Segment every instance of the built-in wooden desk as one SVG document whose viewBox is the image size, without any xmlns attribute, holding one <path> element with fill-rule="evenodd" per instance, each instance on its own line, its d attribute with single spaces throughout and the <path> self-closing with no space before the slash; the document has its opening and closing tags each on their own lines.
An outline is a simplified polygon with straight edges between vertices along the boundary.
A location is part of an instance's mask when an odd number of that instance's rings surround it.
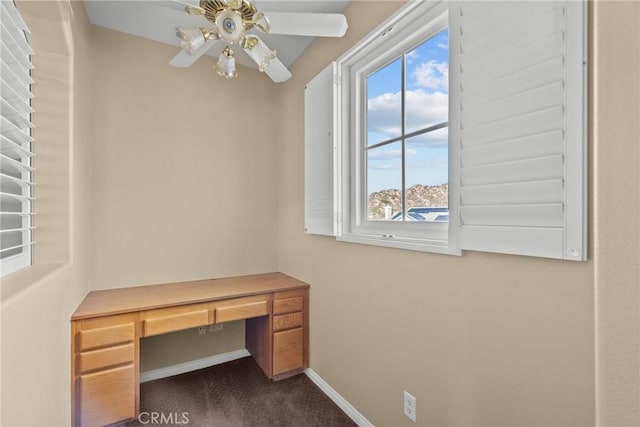
<svg viewBox="0 0 640 427">
<path fill-rule="evenodd" d="M 257 275 L 135 287 L 90 292 L 72 315 L 71 328 L 72 417 L 74 426 L 100 426 L 133 419 L 139 415 L 139 366 L 140 338 L 189 328 L 242 319 L 246 319 L 246 348 L 269 378 L 277 380 L 299 373 L 308 365 L 308 284 L 281 273 L 270 273 Z"/>
</svg>

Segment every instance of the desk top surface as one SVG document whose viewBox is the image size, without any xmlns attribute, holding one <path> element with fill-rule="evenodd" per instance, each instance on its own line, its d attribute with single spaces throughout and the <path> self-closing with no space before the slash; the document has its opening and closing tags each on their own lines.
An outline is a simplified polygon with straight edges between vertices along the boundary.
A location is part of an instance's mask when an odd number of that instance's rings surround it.
<svg viewBox="0 0 640 427">
<path fill-rule="evenodd" d="M 263 274 L 193 281 L 132 287 L 93 291 L 89 292 L 73 314 L 70 320 L 75 320 L 148 310 L 158 308 L 210 301 L 304 288 L 310 285 L 282 273 L 267 273 Z"/>
</svg>

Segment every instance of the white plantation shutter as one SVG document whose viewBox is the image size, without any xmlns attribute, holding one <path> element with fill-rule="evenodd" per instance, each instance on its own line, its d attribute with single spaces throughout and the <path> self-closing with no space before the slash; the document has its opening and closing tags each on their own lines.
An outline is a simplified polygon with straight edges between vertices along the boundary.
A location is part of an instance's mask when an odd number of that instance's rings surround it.
<svg viewBox="0 0 640 427">
<path fill-rule="evenodd" d="M 0 259 L 3 275 L 31 264 L 32 226 L 32 200 L 31 159 L 34 155 L 31 151 L 31 98 L 30 85 L 32 81 L 30 76 L 31 64 L 30 57 L 33 53 L 28 40 L 29 30 L 12 1 L 0 1 L 0 141 L 0 176 L 1 180 L 0 195 Z"/>
<path fill-rule="evenodd" d="M 337 229 L 336 199 L 337 195 L 335 174 L 337 150 L 335 137 L 336 93 L 337 89 L 336 80 L 336 64 L 334 61 L 305 86 L 305 233 L 335 236 Z"/>
<path fill-rule="evenodd" d="M 528 2 L 474 2 L 460 2 L 452 7 L 459 17 L 459 148 L 460 246 L 464 249 L 578 260 L 586 260 L 586 176 L 585 106 L 584 4 L 578 1 Z"/>
</svg>

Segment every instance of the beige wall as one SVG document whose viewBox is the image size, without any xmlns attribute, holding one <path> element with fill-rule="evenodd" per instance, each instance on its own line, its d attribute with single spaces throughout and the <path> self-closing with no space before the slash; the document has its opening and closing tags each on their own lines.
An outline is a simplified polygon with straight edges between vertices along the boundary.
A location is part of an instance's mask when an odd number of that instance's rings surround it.
<svg viewBox="0 0 640 427">
<path fill-rule="evenodd" d="M 303 234 L 303 85 L 331 61 L 401 5 L 397 2 L 355 2 L 345 10 L 351 27 L 344 40 L 317 40 L 293 66 L 293 79 L 281 87 L 283 124 L 280 151 L 280 270 L 311 283 L 311 367 L 377 426 L 413 425 L 402 413 L 402 389 L 417 396 L 418 425 L 487 426 L 491 425 L 588 426 L 596 423 L 595 341 L 613 365 L 604 379 L 610 402 L 607 408 L 610 418 L 601 417 L 602 425 L 636 425 L 638 420 L 633 401 L 638 371 L 623 371 L 637 366 L 638 344 L 637 339 L 637 315 L 638 213 L 637 54 L 638 46 L 637 13 L 625 16 L 630 5 L 598 6 L 596 20 L 603 28 L 597 32 L 596 44 L 609 48 L 598 64 L 599 75 L 597 93 L 607 99 L 595 120 L 599 127 L 594 153 L 606 152 L 612 130 L 621 149 L 603 159 L 596 159 L 596 189 L 603 198 L 589 196 L 596 202 L 589 215 L 607 213 L 631 192 L 622 209 L 615 209 L 616 223 L 597 216 L 589 234 L 607 245 L 592 247 L 590 261 L 582 263 L 468 252 L 462 257 L 444 256 L 341 243 L 334 239 Z M 596 265 L 600 269 L 597 283 L 613 301 L 600 302 L 608 318 L 627 323 L 627 329 L 611 334 L 618 348 L 611 352 L 595 333 L 594 292 Z M 614 284 L 636 300 L 624 302 L 629 311 L 619 314 L 620 296 L 608 288 Z M 620 374 L 626 387 L 622 396 L 615 396 L 615 373 Z M 626 424 L 616 422 L 616 409 L 627 410 Z M 615 250 L 616 240 L 625 239 L 625 255 Z M 635 51 L 625 61 L 622 40 Z M 624 181 L 626 190 L 617 189 L 617 181 Z M 625 72 L 623 81 L 616 81 L 617 73 Z M 617 19 L 622 19 L 626 24 L 617 30 Z M 617 97 L 632 80 L 624 97 Z M 630 168 L 615 167 L 618 160 Z M 611 85 L 617 91 L 604 94 Z"/>
<path fill-rule="evenodd" d="M 640 1 L 612 1 L 595 3 L 593 42 L 595 52 L 593 72 L 594 85 L 592 110 L 596 119 L 592 130 L 595 141 L 594 166 L 595 231 L 593 235 L 595 251 L 596 339 L 596 393 L 597 426 L 640 426 L 640 25 Z"/>
<path fill-rule="evenodd" d="M 273 107 L 277 87 L 256 70 L 240 67 L 241 78 L 228 82 L 213 72 L 214 58 L 203 57 L 188 69 L 175 69 L 167 63 L 178 52 L 176 48 L 94 26 L 92 40 L 94 75 L 92 92 L 94 100 L 93 136 L 94 140 L 92 186 L 93 197 L 91 287 L 99 289 L 277 271 L 277 134 L 274 130 L 277 111 Z M 244 348 L 244 324 L 237 324 L 217 333 L 200 336 L 194 329 L 145 341 L 141 358 L 143 372 L 197 359 L 211 355 Z"/>
<path fill-rule="evenodd" d="M 240 68 L 241 78 L 230 81 L 220 78 L 213 70 L 214 58 L 204 57 L 187 70 L 168 67 L 168 62 L 179 49 L 95 26 L 93 33 L 94 97 L 93 137 L 95 142 L 92 179 L 93 209 L 92 223 L 93 243 L 91 274 L 92 289 L 97 289 L 265 272 L 277 270 L 277 134 L 274 130 L 276 111 L 273 107 L 277 87 L 256 70 Z"/>
<path fill-rule="evenodd" d="M 1 368 L 2 410 L 0 424 L 4 426 L 61 426 L 70 424 L 70 394 L 69 317 L 87 291 L 89 215 L 91 196 L 89 189 L 90 172 L 92 100 L 91 95 L 90 29 L 83 3 L 20 1 L 19 7 L 32 32 L 32 44 L 36 53 L 33 58 L 35 79 L 33 107 L 37 112 L 34 116 L 37 158 L 35 180 L 39 184 L 35 191 L 37 216 L 35 220 L 37 245 L 34 250 L 34 266 L 2 278 L 1 329 L 2 333 Z"/>
</svg>

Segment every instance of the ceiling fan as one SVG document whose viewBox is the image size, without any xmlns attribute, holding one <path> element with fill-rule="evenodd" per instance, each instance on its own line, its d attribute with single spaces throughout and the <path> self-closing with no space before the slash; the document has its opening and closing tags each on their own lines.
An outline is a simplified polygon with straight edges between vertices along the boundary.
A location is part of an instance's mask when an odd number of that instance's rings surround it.
<svg viewBox="0 0 640 427">
<path fill-rule="evenodd" d="M 198 5 L 178 0 L 171 0 L 172 7 L 182 9 L 191 15 L 202 16 L 208 21 L 206 26 L 200 26 L 193 28 L 176 28 L 176 35 L 180 40 L 180 44 L 183 49 L 170 61 L 170 65 L 177 67 L 188 67 L 218 43 L 226 44 L 214 68 L 219 75 L 229 79 L 237 76 L 233 46 L 236 45 L 246 53 L 258 66 L 259 70 L 266 73 L 274 82 L 283 82 L 291 78 L 291 73 L 277 57 L 276 52 L 268 47 L 255 32 L 289 35 L 332 37 L 343 37 L 348 27 L 345 15 L 329 13 L 303 13 L 259 12 L 251 0 L 201 0 Z"/>
</svg>

